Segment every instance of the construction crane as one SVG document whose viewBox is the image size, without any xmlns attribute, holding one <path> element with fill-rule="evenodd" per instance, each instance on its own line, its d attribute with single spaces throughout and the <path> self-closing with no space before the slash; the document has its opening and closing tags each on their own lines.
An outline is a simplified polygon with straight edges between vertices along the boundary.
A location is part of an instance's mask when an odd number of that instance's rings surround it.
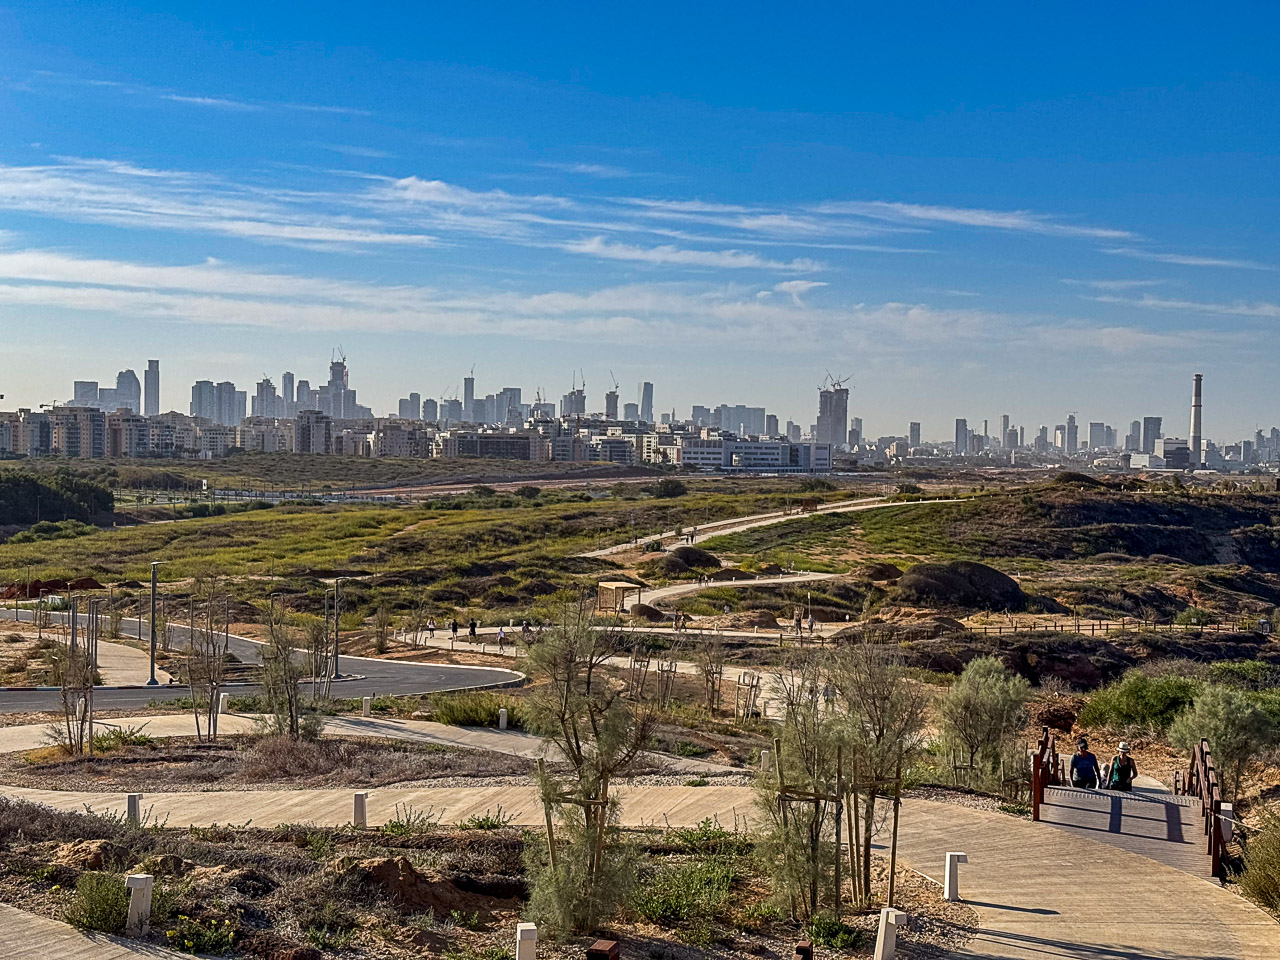
<svg viewBox="0 0 1280 960">
<path fill-rule="evenodd" d="M 852 375 L 847 375 L 838 379 L 832 376 L 829 371 L 826 372 L 827 380 L 833 389 L 843 389 L 846 383 L 852 380 Z"/>
<path fill-rule="evenodd" d="M 609 374 L 611 379 L 613 383 L 613 387 L 615 392 L 619 389 L 619 383 L 616 379 L 616 377 L 610 368 Z"/>
</svg>

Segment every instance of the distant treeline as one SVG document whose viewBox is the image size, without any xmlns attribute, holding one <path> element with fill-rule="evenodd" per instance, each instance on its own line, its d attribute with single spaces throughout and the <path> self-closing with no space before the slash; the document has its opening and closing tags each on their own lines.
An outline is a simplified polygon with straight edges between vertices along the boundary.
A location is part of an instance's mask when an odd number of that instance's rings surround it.
<svg viewBox="0 0 1280 960">
<path fill-rule="evenodd" d="M 102 514 L 112 511 L 114 504 L 112 491 L 102 484 L 60 472 L 38 475 L 17 471 L 0 472 L 0 524 L 33 524 L 39 521 L 77 520 L 87 522 Z"/>
</svg>

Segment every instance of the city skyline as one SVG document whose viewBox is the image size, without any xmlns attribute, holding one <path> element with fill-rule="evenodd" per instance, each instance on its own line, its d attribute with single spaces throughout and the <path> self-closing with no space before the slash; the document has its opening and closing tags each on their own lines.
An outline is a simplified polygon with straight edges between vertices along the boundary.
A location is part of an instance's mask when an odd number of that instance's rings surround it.
<svg viewBox="0 0 1280 960">
<path fill-rule="evenodd" d="M 1183 411 L 1193 369 L 1212 385 L 1204 434 L 1245 438 L 1274 418 L 1257 395 L 1277 348 L 1277 189 L 1269 169 L 1279 77 L 1261 25 L 1248 33 L 1113 10 L 1104 36 L 1085 16 L 1064 24 L 1047 11 L 1026 11 L 1015 26 L 993 12 L 943 13 L 908 33 L 892 11 L 827 11 L 822 32 L 755 12 L 679 11 L 685 32 L 666 31 L 663 10 L 621 32 L 614 14 L 562 23 L 568 12 L 507 9 L 501 37 L 437 13 L 431 30 L 319 7 L 305 27 L 283 11 L 255 11 L 250 30 L 238 4 L 194 27 L 144 3 L 120 32 L 118 11 L 47 8 L 8 9 L 0 36 L 0 326 L 11 406 L 63 401 L 64 384 L 163 360 L 162 406 L 184 410 L 184 390 L 201 378 L 251 386 L 282 357 L 322 357 L 338 342 L 370 373 L 361 399 L 381 414 L 410 392 L 437 397 L 476 363 L 493 381 L 561 397 L 571 370 L 586 370 L 594 409 L 608 380 L 654 383 L 656 411 L 728 398 L 810 422 L 811 392 L 825 369 L 852 377 L 849 408 L 871 424 L 922 422 L 926 436 L 947 437 L 951 420 L 1016 411 L 1019 423 L 1056 425 L 1072 409 L 1121 427 L 1134 417 Z M 997 75 L 954 68 L 999 45 L 1004 69 Z M 1137 51 L 1120 40 L 1139 25 L 1150 42 Z M 727 29 L 737 41 L 706 46 L 698 38 Z M 817 48 L 800 65 L 786 44 Z M 860 55 L 838 53 L 852 36 Z"/>
</svg>

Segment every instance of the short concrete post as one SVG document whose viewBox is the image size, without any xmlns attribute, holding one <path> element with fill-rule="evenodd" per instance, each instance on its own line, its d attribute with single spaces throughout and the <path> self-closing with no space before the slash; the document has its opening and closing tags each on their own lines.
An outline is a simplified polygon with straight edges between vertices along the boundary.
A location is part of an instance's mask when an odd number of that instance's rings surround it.
<svg viewBox="0 0 1280 960">
<path fill-rule="evenodd" d="M 225 693 L 219 694 L 218 714 L 225 714 L 229 712 L 229 694 Z"/>
<path fill-rule="evenodd" d="M 762 749 L 760 755 L 760 773 L 767 774 L 772 770 L 772 752 L 768 749 Z"/>
<path fill-rule="evenodd" d="M 529 922 L 520 922 L 516 924 L 515 947 L 515 960 L 535 960 L 536 956 L 537 934 L 536 924 Z"/>
<path fill-rule="evenodd" d="M 958 890 L 958 864 L 968 863 L 967 856 L 964 852 L 947 852 L 945 856 L 945 868 L 944 899 L 949 902 L 957 902 L 961 900 Z"/>
<path fill-rule="evenodd" d="M 128 821 L 136 825 L 141 822 L 141 804 L 142 794 L 138 793 L 132 793 L 127 795 L 126 817 Z"/>
<path fill-rule="evenodd" d="M 506 730 L 508 727 L 508 713 L 506 708 L 500 708 L 499 710 L 498 725 L 500 730 Z"/>
<path fill-rule="evenodd" d="M 895 909 L 886 907 L 881 910 L 879 926 L 875 948 L 873 954 L 873 960 L 893 960 L 896 948 L 896 937 L 897 927 L 905 920 L 907 915 L 903 912 Z"/>
<path fill-rule="evenodd" d="M 366 718 L 371 717 L 372 702 L 373 698 L 369 696 L 364 696 L 362 702 L 362 716 Z"/>
<path fill-rule="evenodd" d="M 356 829 L 365 829 L 367 826 L 367 792 L 356 792 L 354 795 L 353 818 L 353 824 Z"/>
<path fill-rule="evenodd" d="M 127 915 L 126 934 L 132 937 L 140 937 L 148 934 L 151 911 L 154 877 L 148 874 L 133 874 L 126 877 L 126 887 L 129 891 L 129 902 Z"/>
<path fill-rule="evenodd" d="M 80 698 L 77 700 L 76 713 L 76 719 L 79 721 L 84 719 L 86 712 L 87 706 L 85 698 Z"/>
</svg>

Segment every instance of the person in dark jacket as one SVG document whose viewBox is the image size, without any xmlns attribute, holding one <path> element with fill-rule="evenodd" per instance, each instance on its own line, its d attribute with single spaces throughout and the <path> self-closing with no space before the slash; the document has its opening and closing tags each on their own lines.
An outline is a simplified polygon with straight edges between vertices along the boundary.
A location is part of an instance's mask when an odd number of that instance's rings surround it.
<svg viewBox="0 0 1280 960">
<path fill-rule="evenodd" d="M 1089 751 L 1086 738 L 1080 738 L 1077 742 L 1077 751 L 1071 756 L 1070 771 L 1071 784 L 1075 787 L 1085 789 L 1097 789 L 1099 782 L 1099 765 L 1096 755 Z"/>
<path fill-rule="evenodd" d="M 1123 741 L 1118 744 L 1116 757 L 1112 760 L 1109 770 L 1109 789 L 1127 792 L 1132 790 L 1133 782 L 1136 778 L 1137 774 L 1136 764 L 1130 755 L 1130 749 L 1128 743 Z"/>
</svg>

